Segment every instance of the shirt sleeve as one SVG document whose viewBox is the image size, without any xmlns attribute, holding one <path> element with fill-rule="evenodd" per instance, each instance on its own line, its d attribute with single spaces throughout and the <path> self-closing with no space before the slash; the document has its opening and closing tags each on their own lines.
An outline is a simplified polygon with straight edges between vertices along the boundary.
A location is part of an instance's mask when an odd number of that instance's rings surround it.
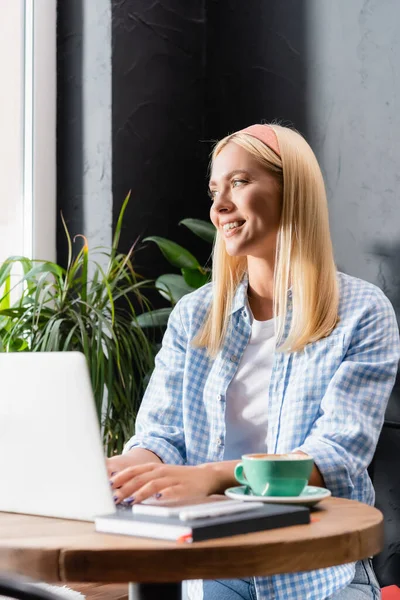
<svg viewBox="0 0 400 600">
<path fill-rule="evenodd" d="M 138 412 L 135 428 L 135 435 L 125 444 L 124 453 L 135 447 L 147 449 L 155 453 L 164 463 L 173 464 L 184 464 L 186 460 L 185 438 L 183 426 L 182 403 L 182 388 L 186 354 L 187 338 L 180 314 L 180 303 L 178 303 L 173 310 L 169 318 L 167 329 L 163 338 L 162 346 L 155 360 L 155 367 Z"/>
<path fill-rule="evenodd" d="M 313 457 L 324 479 L 326 486 L 334 496 L 351 497 L 354 487 L 354 479 L 368 467 L 373 457 L 383 423 L 386 406 L 395 381 L 400 353 L 399 348 L 399 332 L 393 307 L 382 291 L 378 290 L 364 311 L 353 334 L 344 359 L 331 381 L 321 403 L 320 413 L 303 445 L 297 448 Z"/>
</svg>

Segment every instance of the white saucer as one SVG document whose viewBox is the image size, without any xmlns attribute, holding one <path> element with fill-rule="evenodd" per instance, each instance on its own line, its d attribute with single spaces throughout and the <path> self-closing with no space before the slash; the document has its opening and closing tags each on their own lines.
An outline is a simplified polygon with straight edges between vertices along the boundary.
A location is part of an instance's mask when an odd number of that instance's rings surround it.
<svg viewBox="0 0 400 600">
<path fill-rule="evenodd" d="M 254 494 L 248 487 L 243 485 L 243 486 L 232 487 L 225 490 L 225 495 L 231 498 L 249 502 L 254 501 L 269 503 L 292 504 L 298 504 L 312 506 L 332 495 L 329 489 L 313 486 L 307 486 L 299 496 L 279 496 L 261 496 Z"/>
</svg>

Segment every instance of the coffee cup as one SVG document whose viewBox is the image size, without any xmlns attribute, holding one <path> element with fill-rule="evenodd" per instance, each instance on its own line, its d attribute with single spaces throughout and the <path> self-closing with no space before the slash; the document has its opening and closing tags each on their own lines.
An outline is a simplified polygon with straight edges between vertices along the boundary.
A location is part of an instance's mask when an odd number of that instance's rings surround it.
<svg viewBox="0 0 400 600">
<path fill-rule="evenodd" d="M 260 496 L 299 496 L 306 486 L 312 471 L 314 462 L 310 456 L 298 453 L 289 453 L 285 454 L 246 454 L 242 456 L 242 460 L 235 468 L 235 477 L 239 483 L 250 487 L 253 493 Z"/>
</svg>

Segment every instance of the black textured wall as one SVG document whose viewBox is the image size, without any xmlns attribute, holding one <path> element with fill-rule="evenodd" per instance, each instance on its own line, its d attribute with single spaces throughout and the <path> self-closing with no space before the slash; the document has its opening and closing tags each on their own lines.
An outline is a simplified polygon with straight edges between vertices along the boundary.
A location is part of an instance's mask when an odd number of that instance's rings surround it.
<svg viewBox="0 0 400 600">
<path fill-rule="evenodd" d="M 237 0 L 207 0 L 207 93 L 206 112 L 207 134 L 212 137 L 220 138 L 229 133 L 262 120 L 280 120 L 294 125 L 307 135 L 307 80 L 306 76 L 307 60 L 305 44 L 307 37 L 306 2 L 302 0 L 269 1 L 263 0 L 252 0 L 248 2 L 241 2 L 239 11 Z"/>
<path fill-rule="evenodd" d="M 208 218 L 209 206 L 206 175 L 212 141 L 252 123 L 278 118 L 294 123 L 304 132 L 307 127 L 305 116 L 305 55 L 303 45 L 305 26 L 302 0 L 289 0 L 283 3 L 258 0 L 241 4 L 239 11 L 236 0 L 221 2 L 214 0 L 166 0 L 150 3 L 145 0 L 114 0 L 112 5 L 113 67 L 113 166 L 114 224 L 127 190 L 132 189 L 132 198 L 120 243 L 126 250 L 136 238 L 152 234 L 169 237 L 191 249 L 203 261 L 207 259 L 209 247 L 178 226 L 178 221 L 185 217 Z M 166 266 L 155 247 L 150 246 L 136 256 L 143 273 L 156 277 Z"/>
<path fill-rule="evenodd" d="M 83 64 L 82 57 L 83 31 L 83 0 L 68 0 L 68 2 L 57 2 L 57 162 L 57 258 L 62 265 L 66 265 L 67 261 L 68 249 L 65 234 L 60 215 L 62 213 L 72 236 L 84 232 L 83 215 L 83 121 L 82 96 L 82 78 Z"/>
<path fill-rule="evenodd" d="M 117 220 L 120 207 L 128 190 L 132 190 L 132 199 L 128 207 L 124 228 L 121 237 L 121 247 L 126 251 L 139 236 L 160 235 L 189 246 L 194 253 L 202 252 L 204 261 L 209 249 L 177 223 L 184 217 L 207 218 L 208 206 L 205 178 L 209 147 L 204 143 L 205 97 L 205 54 L 206 16 L 204 0 L 149 2 L 145 0 L 115 0 L 112 5 L 112 29 L 113 51 L 112 57 L 113 121 L 113 222 Z M 154 276 L 169 268 L 154 245 L 150 244 L 144 251 L 137 254 L 136 262 L 143 275 Z"/>
</svg>

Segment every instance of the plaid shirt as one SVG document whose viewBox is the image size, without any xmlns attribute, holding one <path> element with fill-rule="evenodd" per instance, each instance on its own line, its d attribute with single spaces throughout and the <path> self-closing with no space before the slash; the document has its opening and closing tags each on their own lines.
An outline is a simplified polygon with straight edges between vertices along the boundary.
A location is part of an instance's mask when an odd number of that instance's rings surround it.
<svg viewBox="0 0 400 600">
<path fill-rule="evenodd" d="M 303 351 L 291 353 L 275 353 L 272 373 L 266 400 L 268 419 L 267 448 L 260 448 L 258 452 L 283 453 L 298 449 L 312 455 L 332 495 L 374 504 L 374 490 L 366 469 L 372 459 L 383 422 L 386 405 L 394 383 L 399 357 L 399 333 L 393 308 L 382 291 L 370 283 L 339 273 L 340 297 L 339 313 L 340 321 L 330 336 L 307 345 Z M 234 376 L 251 334 L 251 322 L 247 306 L 247 280 L 243 280 L 236 292 L 231 313 L 230 327 L 221 351 L 215 359 L 208 358 L 205 349 L 192 347 L 190 343 L 202 324 L 212 297 L 211 283 L 181 299 L 171 314 L 161 349 L 156 358 L 156 366 L 142 402 L 136 424 L 136 433 L 124 448 L 141 447 L 154 451 L 165 463 L 187 465 L 224 460 L 225 422 L 225 402 L 227 389 Z M 326 569 L 255 578 L 258 600 L 323 600 L 351 582 L 355 571 L 354 562 Z M 201 587 L 198 594 L 189 592 L 191 598 L 202 598 Z M 289 321 L 291 299 L 289 291 Z"/>
</svg>

